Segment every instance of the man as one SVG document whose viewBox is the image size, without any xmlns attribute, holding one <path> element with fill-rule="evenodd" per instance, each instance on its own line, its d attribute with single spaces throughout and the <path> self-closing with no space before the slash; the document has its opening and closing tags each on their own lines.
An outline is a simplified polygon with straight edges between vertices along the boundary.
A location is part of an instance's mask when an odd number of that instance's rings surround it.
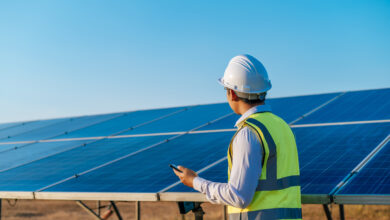
<svg viewBox="0 0 390 220">
<path fill-rule="evenodd" d="M 299 168 L 297 150 L 294 136 L 288 125 L 281 118 L 271 113 L 271 107 L 265 104 L 266 93 L 271 87 L 267 72 L 261 62 L 249 55 L 240 55 L 231 59 L 226 69 L 223 77 L 219 81 L 227 91 L 227 99 L 232 110 L 237 114 L 242 115 L 236 123 L 237 131 L 233 137 L 228 150 L 228 174 L 229 179 L 228 183 L 216 183 L 201 178 L 192 170 L 179 166 L 181 173 L 174 170 L 175 174 L 179 177 L 182 183 L 204 194 L 211 203 L 223 204 L 228 205 L 229 220 L 242 219 L 301 219 L 301 200 L 299 180 Z"/>
</svg>

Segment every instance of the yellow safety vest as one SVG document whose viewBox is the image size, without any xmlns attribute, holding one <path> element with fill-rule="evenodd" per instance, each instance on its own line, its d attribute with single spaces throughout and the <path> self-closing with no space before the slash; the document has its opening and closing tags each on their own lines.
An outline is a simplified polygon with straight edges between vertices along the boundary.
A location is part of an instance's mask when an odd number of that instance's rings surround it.
<svg viewBox="0 0 390 220">
<path fill-rule="evenodd" d="M 243 219 L 241 220 L 252 219 L 302 219 L 299 171 L 299 165 L 297 149 L 294 136 L 290 128 L 284 120 L 275 115 L 270 112 L 254 113 L 240 125 L 238 130 L 233 137 L 228 150 L 228 163 L 229 167 L 228 172 L 229 180 L 232 166 L 233 151 L 232 147 L 232 143 L 239 130 L 246 126 L 255 131 L 262 144 L 263 152 L 262 170 L 254 196 L 248 207 L 244 209 L 228 206 L 229 220 Z"/>
</svg>

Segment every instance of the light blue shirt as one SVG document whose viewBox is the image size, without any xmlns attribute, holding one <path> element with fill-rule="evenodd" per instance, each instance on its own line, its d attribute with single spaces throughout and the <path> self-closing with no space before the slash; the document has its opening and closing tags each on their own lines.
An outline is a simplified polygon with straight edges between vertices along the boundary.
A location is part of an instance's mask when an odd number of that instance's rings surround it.
<svg viewBox="0 0 390 220">
<path fill-rule="evenodd" d="M 222 183 L 212 182 L 199 177 L 194 178 L 193 184 L 194 189 L 206 195 L 206 197 L 211 203 L 228 205 L 240 208 L 246 208 L 251 202 L 255 192 L 261 174 L 262 164 L 262 151 L 261 142 L 254 131 L 250 128 L 244 126 L 237 134 L 234 139 L 232 144 L 233 152 L 232 170 L 231 171 L 229 183 Z M 252 114 L 259 112 L 271 111 L 270 105 L 260 105 L 251 108 L 242 115 L 234 126 L 238 127 Z"/>
</svg>

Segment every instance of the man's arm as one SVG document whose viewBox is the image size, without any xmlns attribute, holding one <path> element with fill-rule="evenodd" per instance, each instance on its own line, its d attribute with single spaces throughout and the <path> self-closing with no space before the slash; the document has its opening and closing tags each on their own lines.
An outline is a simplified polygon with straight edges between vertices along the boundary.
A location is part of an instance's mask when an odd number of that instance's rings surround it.
<svg viewBox="0 0 390 220">
<path fill-rule="evenodd" d="M 199 177 L 197 177 L 196 173 L 186 168 L 182 167 L 184 173 L 175 172 L 184 184 L 191 187 L 205 194 L 208 200 L 213 203 L 224 204 L 242 208 L 247 207 L 250 203 L 254 194 L 261 174 L 262 150 L 261 144 L 257 136 L 254 131 L 247 127 L 243 127 L 236 136 L 233 142 L 233 157 L 232 168 L 229 183 L 218 183 L 209 181 Z"/>
</svg>

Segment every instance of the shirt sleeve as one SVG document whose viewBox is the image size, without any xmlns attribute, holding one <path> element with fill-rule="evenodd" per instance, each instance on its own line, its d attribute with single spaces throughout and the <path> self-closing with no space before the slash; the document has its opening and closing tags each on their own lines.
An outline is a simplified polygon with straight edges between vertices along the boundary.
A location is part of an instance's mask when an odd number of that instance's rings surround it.
<svg viewBox="0 0 390 220">
<path fill-rule="evenodd" d="M 252 200 L 261 174 L 262 164 L 262 148 L 261 143 L 254 131 L 247 127 L 242 128 L 233 141 L 233 154 L 232 167 L 229 183 L 219 183 L 206 180 L 200 177 L 196 177 L 193 183 L 194 189 L 206 195 L 207 198 L 211 203 L 228 205 L 240 208 L 244 208 L 248 206 Z"/>
</svg>

